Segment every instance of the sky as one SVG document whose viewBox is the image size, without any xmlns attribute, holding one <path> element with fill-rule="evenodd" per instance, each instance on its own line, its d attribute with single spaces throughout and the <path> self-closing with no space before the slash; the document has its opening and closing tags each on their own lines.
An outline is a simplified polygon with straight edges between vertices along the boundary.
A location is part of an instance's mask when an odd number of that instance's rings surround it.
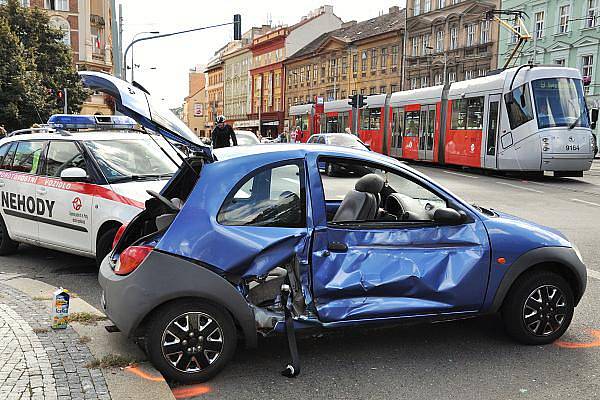
<svg viewBox="0 0 600 400">
<path fill-rule="evenodd" d="M 324 4 L 333 5 L 335 14 L 345 21 L 355 20 L 360 21 L 374 17 L 396 5 L 404 8 L 405 1 L 381 0 L 312 0 L 298 1 L 222 0 L 218 1 L 194 0 L 172 0 L 168 1 L 148 0 L 117 0 L 123 7 L 123 51 L 137 33 L 148 31 L 156 31 L 166 33 L 232 21 L 235 13 L 242 14 L 242 33 L 254 26 L 259 26 L 267 23 L 269 19 L 275 24 L 281 23 L 291 25 L 299 21 L 302 16 Z M 196 65 L 206 64 L 216 51 L 233 38 L 233 26 L 228 26 L 172 37 L 146 41 L 134 45 L 134 62 L 139 65 L 135 72 L 135 80 L 148 89 L 154 98 L 161 99 L 170 108 L 181 106 L 184 98 L 188 93 L 188 71 Z"/>
</svg>

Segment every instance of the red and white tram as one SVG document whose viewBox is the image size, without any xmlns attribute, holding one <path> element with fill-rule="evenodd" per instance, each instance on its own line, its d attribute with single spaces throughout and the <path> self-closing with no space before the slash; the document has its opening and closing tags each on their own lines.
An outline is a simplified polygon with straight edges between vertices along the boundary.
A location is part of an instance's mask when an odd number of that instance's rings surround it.
<svg viewBox="0 0 600 400">
<path fill-rule="evenodd" d="M 315 113 L 315 104 L 304 104 L 302 105 L 297 105 L 291 106 L 289 111 L 290 123 L 290 131 L 296 131 L 299 129 L 298 133 L 295 139 L 296 142 L 305 143 L 312 134 L 319 133 L 320 115 Z"/>
<path fill-rule="evenodd" d="M 581 176 L 583 171 L 590 169 L 593 158 L 593 142 L 592 129 L 595 125 L 598 113 L 595 109 L 590 117 L 585 101 L 582 79 L 578 69 L 550 66 L 526 66 L 508 69 L 485 77 L 440 86 L 367 97 L 367 105 L 359 114 L 359 137 L 375 151 L 399 158 L 506 171 L 552 171 L 559 176 Z M 342 132 L 351 125 L 351 112 L 346 99 L 325 103 L 326 124 L 321 124 L 322 132 Z M 343 127 L 338 121 L 329 123 L 328 106 L 332 102 L 340 107 L 345 103 L 349 113 Z"/>
</svg>

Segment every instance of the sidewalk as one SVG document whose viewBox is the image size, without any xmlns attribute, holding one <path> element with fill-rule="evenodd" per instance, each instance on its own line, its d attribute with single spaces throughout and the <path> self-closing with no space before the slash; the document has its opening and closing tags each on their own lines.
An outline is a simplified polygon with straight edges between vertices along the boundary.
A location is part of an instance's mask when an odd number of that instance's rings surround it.
<svg viewBox="0 0 600 400">
<path fill-rule="evenodd" d="M 7 274 L 0 273 L 0 399 L 43 399 L 47 400 L 70 399 L 148 399 L 151 392 L 151 399 L 174 399 L 171 390 L 160 374 L 148 364 L 141 362 L 134 368 L 122 368 L 126 365 L 107 365 L 105 360 L 115 358 L 121 362 L 144 361 L 143 353 L 120 333 L 108 333 L 104 328 L 108 321 L 93 323 L 71 323 L 67 329 L 55 330 L 50 328 L 50 300 L 54 288 L 42 282 Z M 94 315 L 103 320 L 103 314 L 82 300 L 74 299 L 71 313 L 79 311 L 84 316 Z"/>
</svg>

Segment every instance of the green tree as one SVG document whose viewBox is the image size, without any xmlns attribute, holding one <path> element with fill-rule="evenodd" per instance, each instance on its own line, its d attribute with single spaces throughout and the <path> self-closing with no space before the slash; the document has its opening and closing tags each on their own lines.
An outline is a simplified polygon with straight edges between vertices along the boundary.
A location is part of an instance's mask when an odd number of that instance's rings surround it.
<svg viewBox="0 0 600 400">
<path fill-rule="evenodd" d="M 25 64 L 25 76 L 33 80 L 29 85 L 35 87 L 36 94 L 22 92 L 22 96 L 32 96 L 36 99 L 28 102 L 38 105 L 33 113 L 29 110 L 17 109 L 19 118 L 12 118 L 21 122 L 18 127 L 27 127 L 34 123 L 47 120 L 51 114 L 63 112 L 57 97 L 50 94 L 66 88 L 68 92 L 68 113 L 80 112 L 82 102 L 89 96 L 89 92 L 84 88 L 73 64 L 71 48 L 62 41 L 63 33 L 59 30 L 49 27 L 49 19 L 44 11 L 36 8 L 23 8 L 18 0 L 8 0 L 6 4 L 0 7 L 0 20 L 4 20 L 12 36 L 16 37 L 22 49 L 20 54 Z M 18 55 L 8 53 L 8 57 L 2 59 L 12 63 Z M 0 47 L 5 41 L 4 36 L 0 36 Z M 4 104 L 0 102 L 0 109 Z"/>
</svg>

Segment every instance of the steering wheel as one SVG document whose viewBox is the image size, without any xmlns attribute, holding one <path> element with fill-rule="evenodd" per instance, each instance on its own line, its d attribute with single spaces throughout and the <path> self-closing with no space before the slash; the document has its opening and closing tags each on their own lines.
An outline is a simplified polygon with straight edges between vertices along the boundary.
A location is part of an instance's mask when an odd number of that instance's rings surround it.
<svg viewBox="0 0 600 400">
<path fill-rule="evenodd" d="M 172 211 L 177 212 L 179 211 L 179 208 L 171 201 L 165 197 L 158 193 L 152 190 L 146 190 L 147 193 L 151 196 L 155 198 L 165 205 L 168 209 Z"/>
<path fill-rule="evenodd" d="M 384 206 L 385 211 L 393 215 L 397 216 L 398 219 L 401 220 L 405 212 L 404 206 L 400 200 L 392 194 L 392 195 L 388 196 L 385 203 L 385 208 Z"/>
</svg>

